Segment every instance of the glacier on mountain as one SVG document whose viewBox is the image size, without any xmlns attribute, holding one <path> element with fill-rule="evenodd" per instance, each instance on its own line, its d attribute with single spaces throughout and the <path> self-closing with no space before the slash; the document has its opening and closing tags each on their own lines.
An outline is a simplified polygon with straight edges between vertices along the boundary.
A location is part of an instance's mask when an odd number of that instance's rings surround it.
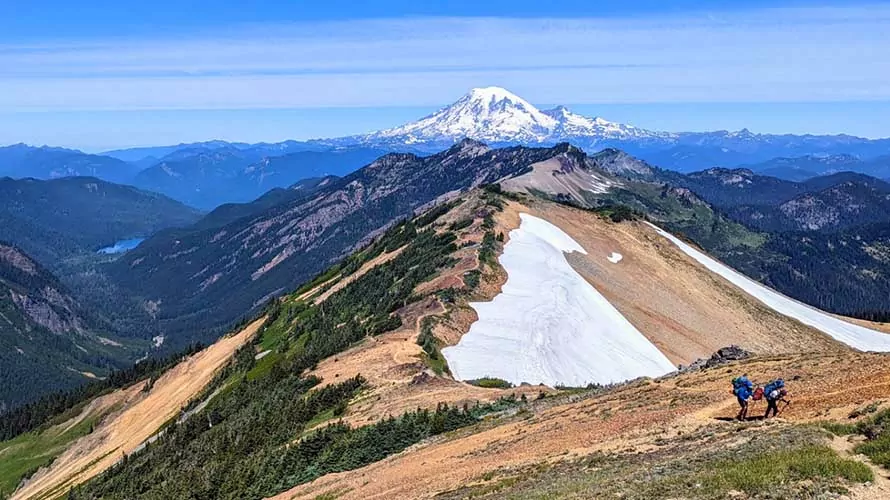
<svg viewBox="0 0 890 500">
<path fill-rule="evenodd" d="M 454 103 L 422 119 L 397 127 L 357 137 L 358 142 L 373 143 L 390 141 L 406 144 L 456 142 L 466 137 L 490 143 L 556 143 L 576 137 L 607 139 L 662 139 L 672 137 L 669 133 L 649 131 L 628 125 L 610 122 L 601 118 L 590 118 L 573 113 L 564 106 L 542 111 L 522 98 L 500 87 L 474 88 Z"/>
</svg>

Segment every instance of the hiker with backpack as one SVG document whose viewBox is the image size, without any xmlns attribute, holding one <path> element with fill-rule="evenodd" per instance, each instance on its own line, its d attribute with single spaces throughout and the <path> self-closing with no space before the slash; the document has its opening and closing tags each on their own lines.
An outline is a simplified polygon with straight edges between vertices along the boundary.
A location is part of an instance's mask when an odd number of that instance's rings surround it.
<svg viewBox="0 0 890 500">
<path fill-rule="evenodd" d="M 764 419 L 770 418 L 771 411 L 773 416 L 777 416 L 779 412 L 778 403 L 780 401 L 784 401 L 786 405 L 790 403 L 786 398 L 787 392 L 785 388 L 785 384 L 783 379 L 779 378 L 771 382 L 764 386 L 763 393 L 767 403 L 767 408 Z"/>
<path fill-rule="evenodd" d="M 740 408 L 737 418 L 740 422 L 747 418 L 748 404 L 748 400 L 753 393 L 754 387 L 753 383 L 748 378 L 747 374 L 744 374 L 740 377 L 734 378 L 732 381 L 733 390 L 732 391 L 737 398 Z"/>
</svg>

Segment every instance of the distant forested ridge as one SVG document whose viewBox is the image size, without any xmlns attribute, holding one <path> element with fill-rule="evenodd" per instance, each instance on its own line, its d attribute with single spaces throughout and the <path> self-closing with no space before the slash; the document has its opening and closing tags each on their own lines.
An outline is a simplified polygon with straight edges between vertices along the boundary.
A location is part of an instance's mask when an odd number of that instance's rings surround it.
<svg viewBox="0 0 890 500">
<path fill-rule="evenodd" d="M 127 365 L 128 353 L 106 323 L 83 307 L 54 275 L 19 248 L 11 244 L 0 242 L 0 369 L 0 413 L 36 400 L 43 394 L 62 389 L 69 389 Z"/>
<path fill-rule="evenodd" d="M 890 184 L 866 175 L 846 172 L 795 182 L 762 176 L 745 169 L 711 169 L 686 175 L 660 169 L 615 150 L 593 155 L 597 165 L 623 179 L 623 187 L 589 197 L 593 204 L 622 204 L 634 208 L 671 231 L 684 236 L 727 264 L 786 295 L 829 312 L 867 319 L 886 318 L 890 310 Z"/>
<path fill-rule="evenodd" d="M 198 221 L 202 214 L 198 211 L 162 195 L 89 177 L 68 177 L 60 179 L 46 180 L 0 178 L 0 239 L 17 245 L 43 265 L 53 267 L 66 258 L 92 252 L 121 240 L 148 236 L 163 229 L 188 225 Z"/>
</svg>

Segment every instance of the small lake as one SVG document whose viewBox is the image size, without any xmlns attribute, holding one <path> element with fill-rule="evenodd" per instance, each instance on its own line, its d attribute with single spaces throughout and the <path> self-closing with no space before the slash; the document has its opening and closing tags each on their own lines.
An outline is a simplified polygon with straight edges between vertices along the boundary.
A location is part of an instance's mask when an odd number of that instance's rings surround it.
<svg viewBox="0 0 890 500">
<path fill-rule="evenodd" d="M 116 242 L 111 246 L 105 247 L 98 250 L 97 253 L 104 254 L 113 254 L 122 253 L 136 248 L 139 244 L 145 240 L 145 238 L 135 238 L 131 239 L 121 240 Z"/>
</svg>

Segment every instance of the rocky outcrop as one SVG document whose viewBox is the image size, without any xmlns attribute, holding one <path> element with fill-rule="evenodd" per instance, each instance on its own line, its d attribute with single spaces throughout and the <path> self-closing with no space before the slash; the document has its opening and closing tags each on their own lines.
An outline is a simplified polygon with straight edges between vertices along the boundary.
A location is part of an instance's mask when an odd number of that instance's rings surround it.
<svg viewBox="0 0 890 500">
<path fill-rule="evenodd" d="M 752 356 L 752 353 L 736 345 L 732 345 L 720 349 L 707 359 L 699 359 L 687 366 L 680 365 L 679 371 L 684 372 L 697 371 L 722 365 L 734 361 L 746 359 Z"/>
</svg>

